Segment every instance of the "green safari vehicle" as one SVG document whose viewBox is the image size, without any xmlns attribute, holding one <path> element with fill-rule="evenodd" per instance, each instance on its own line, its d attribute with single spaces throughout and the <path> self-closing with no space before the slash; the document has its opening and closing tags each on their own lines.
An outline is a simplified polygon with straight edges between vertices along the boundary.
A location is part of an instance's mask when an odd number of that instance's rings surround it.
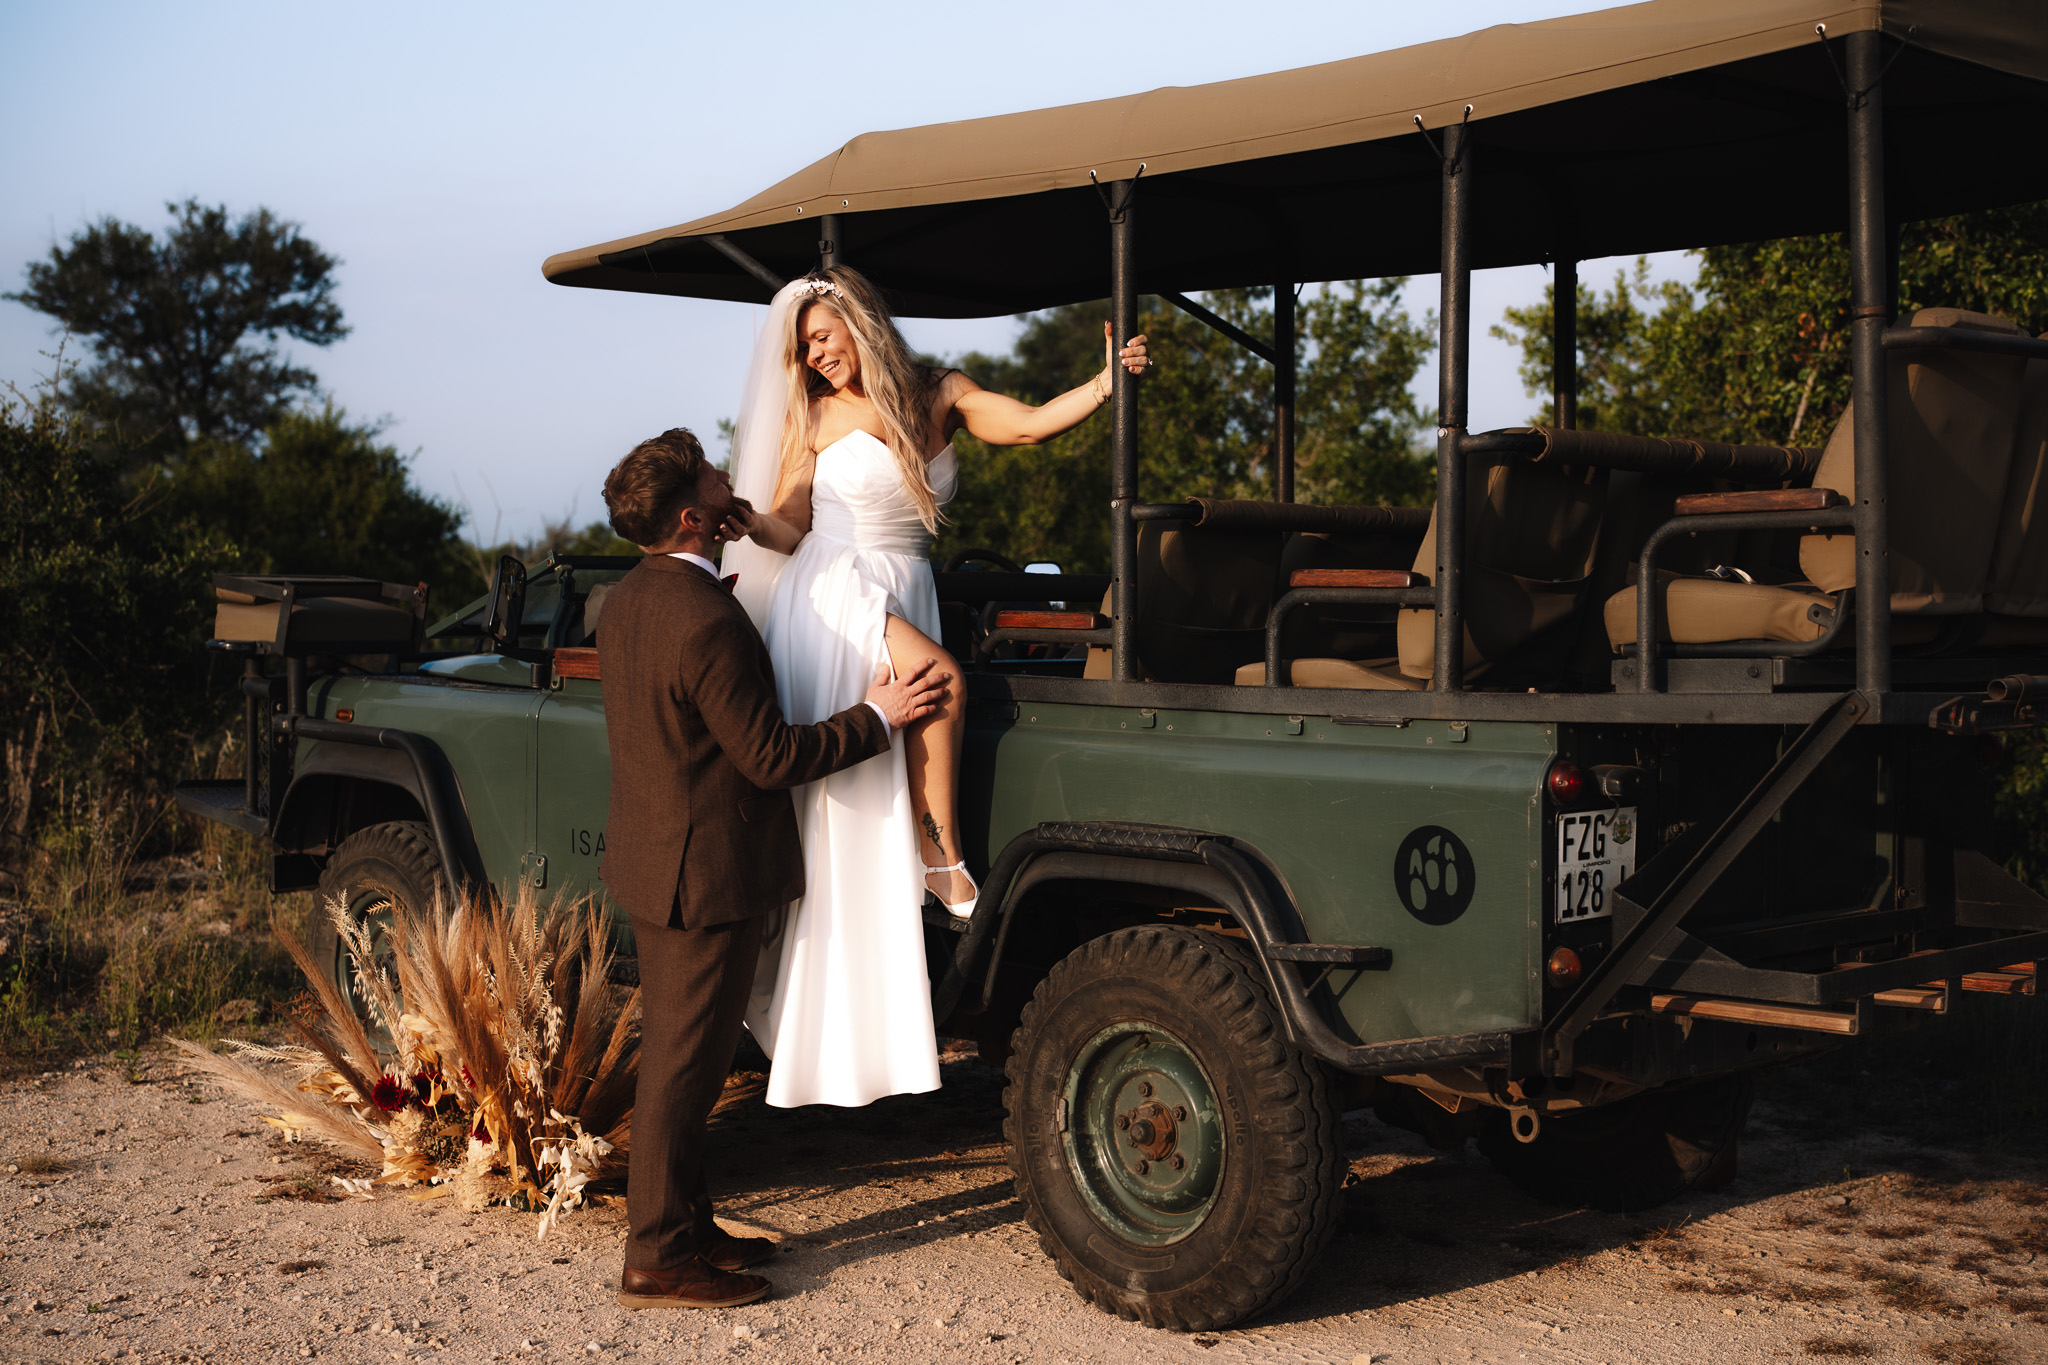
<svg viewBox="0 0 2048 1365">
<path fill-rule="evenodd" d="M 938 573 L 947 644 L 965 666 L 971 720 L 961 816 L 985 891 L 969 924 L 926 909 L 935 1016 L 1008 1067 L 1006 1132 L 1021 1203 L 1059 1271 L 1103 1309 L 1165 1328 L 1214 1329 L 1268 1308 L 1305 1279 L 1331 1232 L 1341 1173 L 1338 1114 L 1361 1104 L 1444 1145 L 1473 1140 L 1515 1186 L 1567 1204 L 1642 1209 L 1727 1178 L 1759 1069 L 1940 1016 L 1962 991 L 2034 992 L 2048 906 L 1994 861 L 1984 734 L 2039 723 L 2048 676 L 2048 526 L 2030 494 L 2048 468 L 2048 347 L 2001 319 L 1938 308 L 1899 318 L 1891 247 L 1900 221 L 2048 197 L 2048 159 L 2013 152 L 2048 137 L 2048 25 L 2021 0 L 1662 0 L 1245 80 L 864 137 L 725 213 L 551 258 L 555 283 L 754 302 L 819 261 L 858 264 L 912 316 L 1002 315 L 1108 295 L 1119 345 L 1152 293 L 1220 327 L 1277 367 L 1273 498 L 1139 502 L 1146 419 L 1139 386 L 1115 374 L 1111 573 L 1030 574 L 985 551 Z M 318 887 L 366 917 L 461 886 L 592 893 L 607 820 L 603 689 L 590 639 L 627 560 L 504 562 L 489 597 L 429 627 L 421 593 L 354 579 L 223 579 L 219 649 L 243 652 L 252 761 L 243 781 L 187 785 L 187 806 L 270 837 L 279 889 Z M 1854 401 L 1823 447 L 1733 445 L 1575 430 L 1573 303 L 1578 259 L 1847 228 L 1852 265 Z M 1293 291 L 1303 281 L 1441 272 L 1441 389 L 1435 510 L 1306 506 L 1293 501 Z M 1557 271 L 1556 427 L 1466 430 L 1472 269 L 1536 262 Z M 1244 336 L 1185 295 L 1271 285 L 1278 336 Z"/>
</svg>

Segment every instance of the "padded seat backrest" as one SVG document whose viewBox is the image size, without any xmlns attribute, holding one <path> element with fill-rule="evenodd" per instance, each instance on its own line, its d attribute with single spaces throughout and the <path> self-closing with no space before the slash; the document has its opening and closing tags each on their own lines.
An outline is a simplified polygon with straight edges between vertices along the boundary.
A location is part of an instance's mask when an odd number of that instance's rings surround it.
<svg viewBox="0 0 2048 1365">
<path fill-rule="evenodd" d="M 1608 480 L 1606 471 L 1473 456 L 1466 475 L 1466 569 L 1464 580 L 1465 675 L 1476 679 L 1535 636 L 1570 617 L 1582 598 L 1598 545 Z M 1422 679 L 1433 675 L 1435 659 L 1434 611 L 1428 608 L 1402 611 L 1397 635 L 1400 672 Z M 1425 581 L 1435 582 L 1436 528 L 1433 518 L 1412 566 Z"/>
<path fill-rule="evenodd" d="M 1985 608 L 1992 612 L 2019 616 L 2048 617 L 2048 362 L 2034 360 L 2027 363 L 2015 431 L 2013 452 L 1985 594 Z"/>
<path fill-rule="evenodd" d="M 1898 614 L 1964 615 L 1982 610 L 2013 457 L 2014 435 L 2026 362 L 2023 358 L 1960 351 L 1889 352 L 1887 445 L 1891 610 Z M 1855 586 L 1856 552 L 1853 534 L 1803 536 L 1799 563 L 1807 579 L 1827 593 Z M 1854 502 L 1854 411 L 1851 403 L 1829 439 L 1813 486 L 1835 489 Z M 2018 335 L 2021 330 L 2006 319 L 1955 309 L 1921 309 L 1908 324 L 1915 327 L 1957 327 Z"/>
<path fill-rule="evenodd" d="M 1169 522 L 1147 522 L 1140 525 L 1136 572 L 1139 601 L 1138 654 L 1143 674 L 1156 681 L 1231 684 L 1238 666 L 1263 657 L 1265 622 L 1278 592 L 1283 531 L 1216 530 Z"/>
</svg>

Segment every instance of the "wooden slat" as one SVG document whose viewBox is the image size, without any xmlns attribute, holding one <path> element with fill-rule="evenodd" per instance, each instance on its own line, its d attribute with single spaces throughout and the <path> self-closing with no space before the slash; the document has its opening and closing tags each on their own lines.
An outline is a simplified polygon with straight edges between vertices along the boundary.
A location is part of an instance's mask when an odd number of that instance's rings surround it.
<svg viewBox="0 0 2048 1365">
<path fill-rule="evenodd" d="M 995 628 L 1093 630 L 1107 623 L 1096 613 L 1028 610 L 1003 610 L 996 613 Z"/>
<path fill-rule="evenodd" d="M 1962 976 L 1960 984 L 1964 990 L 1975 992 L 2030 995 L 2036 992 L 2036 979 L 2033 971 L 2008 966 L 2005 970 L 1972 973 Z"/>
<path fill-rule="evenodd" d="M 554 673 L 559 677 L 576 679 L 597 680 L 601 679 L 598 650 L 594 648 L 562 648 L 555 651 L 553 658 Z"/>
<path fill-rule="evenodd" d="M 1823 510 L 1844 505 L 1847 501 L 1838 491 L 1825 488 L 1807 488 L 1685 495 L 1676 499 L 1673 510 L 1677 516 L 1700 515 L 1714 513 Z"/>
<path fill-rule="evenodd" d="M 1850 1036 L 1858 1031 L 1855 1015 L 1795 1006 L 1670 994 L 1652 996 L 1652 1012 L 1718 1019 Z"/>
<path fill-rule="evenodd" d="M 1879 1003 L 1895 1007 L 1944 1012 L 1946 1008 L 1946 992 L 1939 986 L 1919 986 L 1894 989 L 1875 993 L 1872 998 Z"/>
<path fill-rule="evenodd" d="M 1406 570 L 1356 569 L 1325 569 L 1321 570 L 1299 570 L 1292 573 L 1289 582 L 1291 588 L 1326 587 L 1349 588 L 1408 588 L 1416 585 L 1416 574 Z"/>
</svg>

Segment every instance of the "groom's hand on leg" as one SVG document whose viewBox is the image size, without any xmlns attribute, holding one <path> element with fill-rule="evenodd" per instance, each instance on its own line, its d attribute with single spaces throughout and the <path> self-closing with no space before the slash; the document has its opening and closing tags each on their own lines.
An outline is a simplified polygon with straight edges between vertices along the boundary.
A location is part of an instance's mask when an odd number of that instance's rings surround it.
<svg viewBox="0 0 2048 1365">
<path fill-rule="evenodd" d="M 908 672 L 891 681 L 887 664 L 878 669 L 875 682 L 864 700 L 880 710 L 894 732 L 931 713 L 946 699 L 946 685 L 953 679 L 950 673 L 935 671 L 937 660 L 927 658 Z"/>
</svg>

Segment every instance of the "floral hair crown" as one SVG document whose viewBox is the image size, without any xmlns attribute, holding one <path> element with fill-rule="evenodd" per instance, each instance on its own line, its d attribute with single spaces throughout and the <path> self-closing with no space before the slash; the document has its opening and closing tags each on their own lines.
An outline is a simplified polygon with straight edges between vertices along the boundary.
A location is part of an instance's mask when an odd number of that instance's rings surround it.
<svg viewBox="0 0 2048 1365">
<path fill-rule="evenodd" d="M 842 297 L 842 292 L 839 286 L 827 278 L 804 277 L 794 281 L 800 292 L 816 296 Z"/>
</svg>

